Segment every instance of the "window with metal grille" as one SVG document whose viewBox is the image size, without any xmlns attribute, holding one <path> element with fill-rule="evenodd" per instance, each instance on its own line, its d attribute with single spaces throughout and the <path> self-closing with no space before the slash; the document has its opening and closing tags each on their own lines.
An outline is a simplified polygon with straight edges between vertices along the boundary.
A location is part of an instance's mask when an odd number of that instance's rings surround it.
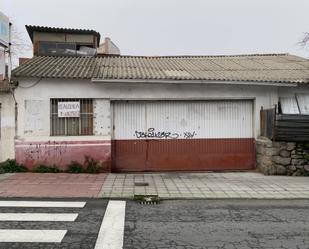
<svg viewBox="0 0 309 249">
<path fill-rule="evenodd" d="M 51 136 L 72 136 L 89 135 L 93 135 L 93 103 L 92 99 L 51 99 Z M 65 102 L 79 103 L 80 108 L 79 109 L 79 115 L 76 115 L 76 113 L 73 115 L 67 114 L 69 115 L 64 117 L 59 115 L 58 111 L 59 103 L 62 104 Z"/>
</svg>

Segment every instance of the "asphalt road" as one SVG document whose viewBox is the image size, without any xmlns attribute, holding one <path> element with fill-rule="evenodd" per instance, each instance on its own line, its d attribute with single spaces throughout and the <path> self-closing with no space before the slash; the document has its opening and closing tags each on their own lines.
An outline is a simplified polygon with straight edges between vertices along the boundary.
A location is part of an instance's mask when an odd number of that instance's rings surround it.
<svg viewBox="0 0 309 249">
<path fill-rule="evenodd" d="M 183 249 L 257 249 L 264 248 L 271 249 L 275 248 L 296 249 L 309 249 L 309 201 L 302 201 L 290 200 L 286 201 L 254 200 L 235 201 L 227 200 L 221 200 L 215 201 L 207 200 L 195 201 L 167 201 L 155 206 L 143 206 L 133 203 L 127 203 L 124 243 L 124 248 L 129 249 L 139 249 L 143 248 L 152 249 L 164 249 L 168 248 Z"/>
<path fill-rule="evenodd" d="M 287 200 L 283 201 L 265 200 L 197 200 L 187 201 L 165 201 L 157 205 L 142 205 L 128 200 L 126 204 L 124 235 L 124 249 L 165 249 L 169 248 L 182 249 L 199 249 L 203 248 L 214 249 L 257 249 L 264 248 L 309 249 L 309 200 Z M 0 214 L 7 213 L 78 213 L 78 217 L 73 221 L 0 221 L 0 229 L 64 229 L 68 230 L 61 243 L 16 243 L 0 242 L 0 248 L 11 249 L 9 248 L 28 249 L 45 248 L 49 249 L 54 248 L 91 249 L 95 246 L 98 234 L 108 202 L 108 200 L 96 199 L 83 200 L 87 204 L 82 208 L 77 208 L 9 207 L 0 207 Z M 72 199 L 63 200 L 59 201 L 72 201 Z"/>
</svg>

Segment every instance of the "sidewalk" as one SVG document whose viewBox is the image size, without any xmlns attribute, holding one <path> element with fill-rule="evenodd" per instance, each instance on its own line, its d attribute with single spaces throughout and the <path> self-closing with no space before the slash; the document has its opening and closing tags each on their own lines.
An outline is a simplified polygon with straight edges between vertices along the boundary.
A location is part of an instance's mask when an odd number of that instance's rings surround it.
<svg viewBox="0 0 309 249">
<path fill-rule="evenodd" d="M 220 199 L 232 198 L 255 199 L 309 199 L 309 177 L 265 176 L 259 173 L 249 172 L 238 172 L 236 173 L 163 173 L 141 174 L 70 174 L 62 173 L 52 174 L 26 173 L 6 174 L 0 175 L 0 197 L 44 197 L 51 198 L 60 197 L 109 198 L 118 198 L 122 199 L 131 198 L 136 194 L 151 194 L 158 195 L 163 199 Z M 149 186 L 135 186 L 141 184 L 145 183 Z"/>
<path fill-rule="evenodd" d="M 18 173 L 14 174 L 8 174 L 0 175 L 0 197 L 44 197 L 48 198 L 67 197 L 80 197 L 93 198 L 97 197 L 101 189 L 103 183 L 106 177 L 106 174 L 78 174 L 56 173 L 55 174 L 49 173 L 39 174 L 41 173 Z"/>
<path fill-rule="evenodd" d="M 309 198 L 309 177 L 303 177 L 269 176 L 265 176 L 259 173 L 250 173 L 238 172 L 236 173 L 178 173 L 156 174 L 109 174 L 104 183 L 99 196 L 107 198 L 131 198 L 136 194 L 158 195 L 163 199 L 188 199 L 213 198 L 217 199 L 224 198 L 239 198 L 262 199 L 280 199 Z M 134 186 L 134 183 L 144 183 L 148 183 L 150 186 Z"/>
</svg>

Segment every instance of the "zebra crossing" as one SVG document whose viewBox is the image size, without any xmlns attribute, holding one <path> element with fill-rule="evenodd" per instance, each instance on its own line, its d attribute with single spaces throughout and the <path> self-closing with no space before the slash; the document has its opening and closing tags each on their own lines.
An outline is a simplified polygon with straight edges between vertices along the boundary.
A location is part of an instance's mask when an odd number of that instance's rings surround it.
<svg viewBox="0 0 309 249">
<path fill-rule="evenodd" d="M 60 201 L 0 201 L 0 207 L 54 207 L 73 208 L 82 208 L 85 206 L 86 202 L 72 202 L 66 201 L 68 202 Z"/>
<path fill-rule="evenodd" d="M 28 201 L 20 200 L 14 201 L 0 200 L 0 248 L 27 248 L 62 248 L 83 248 L 100 249 L 104 248 L 115 249 L 119 249 L 123 248 L 123 240 L 125 216 L 125 208 L 126 202 L 122 201 L 93 200 L 81 201 Z"/>
<path fill-rule="evenodd" d="M 31 242 L 32 243 L 61 243 L 63 239 L 67 232 L 67 230 L 37 229 L 0 229 L 0 243 L 6 242 L 19 243 Z M 29 213 L 19 212 L 18 211 L 13 213 L 3 212 L 0 213 L 0 222 L 18 221 L 23 222 L 27 221 L 42 222 L 47 222 L 45 221 L 54 222 L 74 222 L 78 216 L 78 213 Z M 74 202 L 40 201 L 0 201 L 0 207 L 13 208 L 72 208 L 83 208 L 87 202 Z"/>
</svg>

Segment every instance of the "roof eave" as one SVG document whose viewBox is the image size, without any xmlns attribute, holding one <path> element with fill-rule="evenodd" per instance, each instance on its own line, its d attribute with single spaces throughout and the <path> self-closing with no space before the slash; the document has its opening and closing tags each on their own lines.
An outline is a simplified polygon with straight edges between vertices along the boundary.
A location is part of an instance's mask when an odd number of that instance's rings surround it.
<svg viewBox="0 0 309 249">
<path fill-rule="evenodd" d="M 253 85 L 270 86 L 291 87 L 297 87 L 298 83 L 299 82 L 284 82 L 254 81 L 231 81 L 225 80 L 227 81 L 213 80 L 162 80 L 160 79 L 156 80 L 150 79 L 152 80 L 140 79 L 110 79 L 92 78 L 91 81 L 95 83 L 138 83 L 159 84 L 218 84 L 239 85 Z"/>
</svg>

